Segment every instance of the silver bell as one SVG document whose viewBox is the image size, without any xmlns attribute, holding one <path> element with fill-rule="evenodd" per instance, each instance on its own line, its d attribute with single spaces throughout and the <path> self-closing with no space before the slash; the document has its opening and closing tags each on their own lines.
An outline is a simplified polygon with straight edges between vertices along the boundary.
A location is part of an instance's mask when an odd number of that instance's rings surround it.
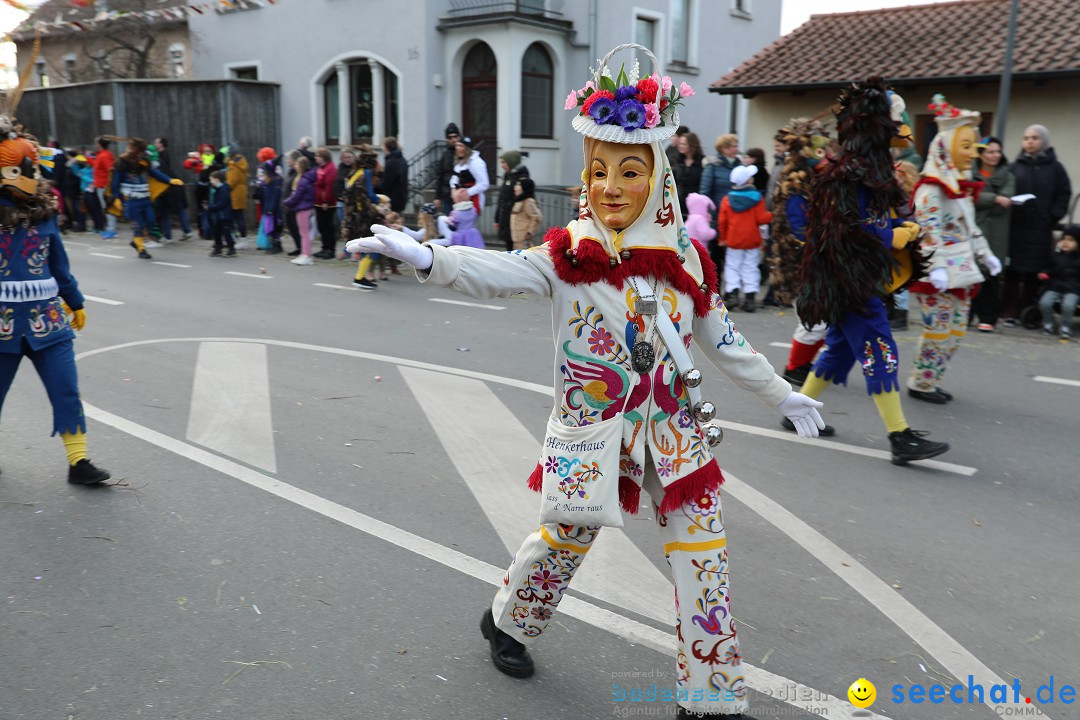
<svg viewBox="0 0 1080 720">
<path fill-rule="evenodd" d="M 684 385 L 690 388 L 696 388 L 702 383 L 702 375 L 700 371 L 692 367 L 683 374 L 682 379 Z"/>
<path fill-rule="evenodd" d="M 710 401 L 704 401 L 697 404 L 694 408 L 694 416 L 697 421 L 702 423 L 706 423 L 710 421 L 715 417 L 716 411 L 715 407 Z"/>
<path fill-rule="evenodd" d="M 707 423 L 703 428 L 706 439 L 710 447 L 718 445 L 723 439 L 723 431 L 721 427 L 714 423 Z"/>
</svg>

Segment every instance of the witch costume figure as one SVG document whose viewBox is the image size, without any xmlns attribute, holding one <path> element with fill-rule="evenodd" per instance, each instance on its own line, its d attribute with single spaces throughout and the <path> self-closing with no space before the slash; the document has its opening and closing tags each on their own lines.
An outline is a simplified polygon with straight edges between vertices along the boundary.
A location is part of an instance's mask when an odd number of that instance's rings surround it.
<svg viewBox="0 0 1080 720">
<path fill-rule="evenodd" d="M 37 141 L 9 114 L 0 114 L 0 297 L 0 412 L 23 357 L 29 358 L 43 382 L 53 410 L 53 435 L 61 435 L 69 461 L 68 482 L 89 485 L 110 479 L 108 471 L 95 467 L 87 457 L 86 422 L 80 400 L 73 345 L 74 330 L 81 330 L 85 323 L 84 299 L 73 276 L 57 224 L 55 197 L 39 185 L 39 158 Z M 69 322 L 64 303 L 73 314 Z"/>
<path fill-rule="evenodd" d="M 376 225 L 374 237 L 350 241 L 348 251 L 381 252 L 414 266 L 420 279 L 481 299 L 529 294 L 550 299 L 553 313 L 556 399 L 541 460 L 529 480 L 530 488 L 545 488 L 560 464 L 550 442 L 562 431 L 589 430 L 610 420 L 615 423 L 615 462 L 595 470 L 614 483 L 615 512 L 636 513 L 643 487 L 653 501 L 676 591 L 676 688 L 661 691 L 660 698 L 676 701 L 680 718 L 691 712 L 736 719 L 748 709 L 747 690 L 730 602 L 729 562 L 720 493 L 723 476 L 709 446 L 719 441 L 720 428 L 709 423 L 716 410 L 709 402 L 690 402 L 702 378 L 686 352 L 692 340 L 736 384 L 792 420 L 804 436 L 815 436 L 822 425 L 818 403 L 794 392 L 734 327 L 718 292 L 716 270 L 705 249 L 689 237 L 682 223 L 674 180 L 663 145 L 680 124 L 676 107 L 694 91 L 687 85 L 675 86 L 659 73 L 639 80 L 633 70 L 613 78 L 606 71 L 567 97 L 566 109 L 574 111 L 573 127 L 584 136 L 584 163 L 578 217 L 566 227 L 549 229 L 542 246 L 505 252 L 417 243 L 407 235 Z M 601 528 L 591 523 L 543 523 L 519 548 L 490 607 L 482 613 L 481 628 L 498 670 L 521 679 L 534 674 L 534 664 L 527 649 L 544 631 Z M 620 45 L 599 63 L 602 70 L 615 52 L 634 48 L 657 60 L 639 45 Z M 656 326 L 671 327 L 671 344 L 653 334 Z"/>
<path fill-rule="evenodd" d="M 972 163 L 978 153 L 976 130 L 982 116 L 978 112 L 952 107 L 939 93 L 928 107 L 935 113 L 937 133 L 931 143 L 922 175 L 913 192 L 914 217 L 922 229 L 921 248 L 930 258 L 930 269 L 927 277 L 911 286 L 912 296 L 918 301 L 923 330 L 907 383 L 909 397 L 942 405 L 952 399 L 952 395 L 938 385 L 967 330 L 972 293 L 985 279 L 979 267 L 983 265 L 993 277 L 1001 272 L 1002 264 L 990 249 L 988 241 L 975 222 L 974 200 L 986 184 L 970 181 Z"/>
<path fill-rule="evenodd" d="M 904 102 L 878 78 L 851 85 L 841 93 L 836 114 L 839 151 L 815 179 L 810 202 L 796 306 L 804 328 L 827 322 L 826 345 L 802 387 L 803 394 L 816 399 L 830 383 L 845 384 L 853 364 L 860 362 L 867 389 L 889 433 L 892 463 L 900 465 L 937 456 L 949 450 L 948 444 L 925 439 L 926 432 L 911 429 L 902 412 L 897 375 L 899 356 L 888 318 L 886 303 L 892 293 L 922 272 L 924 261 L 918 250 L 919 225 L 898 217 L 907 202 L 895 179 L 890 145 L 907 130 L 900 120 Z"/>
<path fill-rule="evenodd" d="M 807 213 L 814 174 L 825 167 L 830 141 L 824 128 L 818 120 L 799 118 L 792 120 L 777 133 L 776 139 L 785 146 L 785 160 L 772 196 L 774 209 L 770 232 L 772 238 L 769 282 L 777 299 L 786 306 L 797 297 L 798 279 L 805 240 Z M 802 385 L 809 373 L 814 359 L 824 342 L 827 326 L 822 322 L 808 329 L 798 323 L 794 332 L 790 353 L 783 377 L 794 385 Z"/>
</svg>

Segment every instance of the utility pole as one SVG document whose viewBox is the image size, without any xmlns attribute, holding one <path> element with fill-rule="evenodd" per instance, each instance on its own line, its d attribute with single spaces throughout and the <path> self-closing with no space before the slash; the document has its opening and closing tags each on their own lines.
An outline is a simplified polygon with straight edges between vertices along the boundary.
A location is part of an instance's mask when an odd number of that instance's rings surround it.
<svg viewBox="0 0 1080 720">
<path fill-rule="evenodd" d="M 1019 5 L 1019 0 L 1012 0 L 1010 10 L 1007 39 L 997 112 L 996 136 L 1004 142 L 1007 122 L 1007 113 L 1010 100 L 1013 58 Z"/>
</svg>

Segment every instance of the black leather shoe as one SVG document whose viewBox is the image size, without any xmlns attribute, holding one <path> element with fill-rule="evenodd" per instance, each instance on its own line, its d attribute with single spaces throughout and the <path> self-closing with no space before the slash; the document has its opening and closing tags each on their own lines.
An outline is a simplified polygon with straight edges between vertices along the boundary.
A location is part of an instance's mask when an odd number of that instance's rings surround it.
<svg viewBox="0 0 1080 720">
<path fill-rule="evenodd" d="M 108 471 L 95 467 L 89 459 L 85 459 L 79 460 L 76 465 L 69 467 L 68 482 L 73 484 L 90 485 L 102 482 L 111 478 L 111 476 Z"/>
<path fill-rule="evenodd" d="M 947 401 L 953 400 L 953 395 L 939 387 L 936 388 L 936 392 Z"/>
<path fill-rule="evenodd" d="M 945 404 L 950 399 L 940 393 L 936 390 L 928 392 L 920 391 L 908 388 L 908 396 L 912 398 L 935 404 Z"/>
<path fill-rule="evenodd" d="M 804 384 L 813 366 L 811 362 L 793 369 L 786 369 L 782 375 L 783 379 L 794 385 L 800 386 Z"/>
<path fill-rule="evenodd" d="M 931 441 L 923 439 L 928 433 L 924 431 L 919 431 L 908 428 L 903 431 L 890 433 L 889 437 L 891 446 L 892 454 L 891 462 L 896 465 L 906 465 L 908 462 L 932 458 L 949 451 L 948 443 Z"/>
<path fill-rule="evenodd" d="M 496 627 L 491 610 L 484 611 L 480 626 L 484 638 L 489 641 L 491 658 L 496 667 L 502 672 L 512 677 L 523 679 L 532 676 L 534 672 L 534 664 L 527 650 L 524 645 Z"/>
<path fill-rule="evenodd" d="M 819 436 L 824 437 L 831 437 L 835 435 L 835 428 L 827 423 L 824 429 L 819 429 Z M 792 432 L 797 432 L 793 422 L 785 416 L 781 421 L 782 427 Z"/>
</svg>

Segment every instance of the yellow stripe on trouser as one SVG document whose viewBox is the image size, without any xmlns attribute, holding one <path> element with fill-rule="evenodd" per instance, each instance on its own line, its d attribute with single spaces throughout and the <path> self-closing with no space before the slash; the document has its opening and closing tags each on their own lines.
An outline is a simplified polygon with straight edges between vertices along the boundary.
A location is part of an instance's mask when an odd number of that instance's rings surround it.
<svg viewBox="0 0 1080 720">
<path fill-rule="evenodd" d="M 553 549 L 562 549 L 581 554 L 587 553 L 591 546 L 583 546 L 558 542 L 552 538 L 546 527 L 542 526 L 537 530 L 545 542 Z"/>
<path fill-rule="evenodd" d="M 679 541 L 667 543 L 664 546 L 665 555 L 675 551 L 694 552 L 710 550 L 726 547 L 726 538 L 720 538 L 711 541 L 691 542 L 683 542 Z"/>
<path fill-rule="evenodd" d="M 936 333 L 928 332 L 924 332 L 922 337 L 932 340 L 946 340 L 950 338 L 952 332 Z"/>
</svg>

